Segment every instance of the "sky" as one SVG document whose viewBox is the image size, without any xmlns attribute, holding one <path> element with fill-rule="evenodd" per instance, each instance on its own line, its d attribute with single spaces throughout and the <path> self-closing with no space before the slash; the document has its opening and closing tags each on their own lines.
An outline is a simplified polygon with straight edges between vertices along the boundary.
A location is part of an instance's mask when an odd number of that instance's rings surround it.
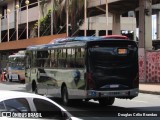
<svg viewBox="0 0 160 120">
<path fill-rule="evenodd" d="M 156 18 L 157 20 L 156 15 L 152 15 L 152 39 L 156 39 L 157 38 L 156 35 L 157 29 L 156 31 L 157 27 L 156 24 L 157 26 Z"/>
<path fill-rule="evenodd" d="M 157 29 L 156 31 L 157 27 L 157 25 L 156 27 L 157 23 L 156 18 L 157 20 L 156 15 L 152 15 L 152 40 L 157 39 L 157 34 L 156 36 Z M 136 36 L 139 37 L 139 29 L 137 28 L 136 32 Z"/>
</svg>

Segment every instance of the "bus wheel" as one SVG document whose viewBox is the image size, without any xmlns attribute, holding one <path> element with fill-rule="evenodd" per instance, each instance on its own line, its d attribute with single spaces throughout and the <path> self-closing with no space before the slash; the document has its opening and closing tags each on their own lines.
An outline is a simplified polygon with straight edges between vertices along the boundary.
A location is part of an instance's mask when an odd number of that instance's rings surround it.
<svg viewBox="0 0 160 120">
<path fill-rule="evenodd" d="M 18 76 L 18 81 L 21 83 L 22 82 L 19 75 Z"/>
<path fill-rule="evenodd" d="M 114 103 L 115 99 L 115 97 L 110 97 L 106 98 L 103 98 L 99 99 L 99 104 L 104 106 L 105 105 L 112 105 Z"/>
<path fill-rule="evenodd" d="M 32 85 L 32 92 L 36 94 L 38 94 L 37 87 L 36 83 L 34 82 Z"/>
<path fill-rule="evenodd" d="M 67 88 L 65 85 L 62 89 L 62 100 L 63 104 L 67 106 L 68 105 L 69 105 L 68 93 Z"/>
</svg>

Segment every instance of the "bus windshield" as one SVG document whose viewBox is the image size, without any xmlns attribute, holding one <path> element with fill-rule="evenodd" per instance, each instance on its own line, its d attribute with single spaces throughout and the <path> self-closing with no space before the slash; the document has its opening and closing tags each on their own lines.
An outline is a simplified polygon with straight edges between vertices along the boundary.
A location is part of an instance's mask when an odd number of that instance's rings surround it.
<svg viewBox="0 0 160 120">
<path fill-rule="evenodd" d="M 10 56 L 9 59 L 9 69 L 14 70 L 24 70 L 24 55 L 18 55 L 20 56 L 16 55 L 14 56 Z"/>
</svg>

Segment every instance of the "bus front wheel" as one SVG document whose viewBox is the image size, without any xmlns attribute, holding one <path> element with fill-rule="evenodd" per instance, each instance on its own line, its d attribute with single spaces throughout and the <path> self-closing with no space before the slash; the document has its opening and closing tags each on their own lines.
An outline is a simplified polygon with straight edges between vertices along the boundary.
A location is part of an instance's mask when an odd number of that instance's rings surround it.
<svg viewBox="0 0 160 120">
<path fill-rule="evenodd" d="M 63 104 L 67 106 L 68 105 L 69 105 L 68 93 L 67 88 L 65 85 L 62 89 L 62 100 Z"/>
<path fill-rule="evenodd" d="M 109 97 L 107 98 L 103 98 L 99 99 L 99 104 L 102 105 L 112 105 L 114 103 L 115 99 L 115 97 Z"/>
</svg>

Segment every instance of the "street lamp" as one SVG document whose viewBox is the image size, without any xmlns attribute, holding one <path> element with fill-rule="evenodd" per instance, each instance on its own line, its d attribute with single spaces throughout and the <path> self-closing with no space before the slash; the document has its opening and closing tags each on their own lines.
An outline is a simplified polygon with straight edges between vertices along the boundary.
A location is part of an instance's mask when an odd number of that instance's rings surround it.
<svg viewBox="0 0 160 120">
<path fill-rule="evenodd" d="M 69 1 L 67 0 L 66 3 L 67 1 L 66 6 L 66 27 L 67 37 L 69 37 L 69 24 L 68 26 L 69 22 Z"/>
<path fill-rule="evenodd" d="M 87 30 L 86 32 L 87 24 L 86 22 L 88 21 L 86 21 L 87 15 L 87 0 L 84 0 L 84 36 L 87 36 Z"/>
<path fill-rule="evenodd" d="M 7 9 L 7 22 L 8 26 L 7 24 L 8 28 L 8 43 L 9 41 L 9 37 L 10 35 L 9 30 L 10 28 L 9 23 L 9 19 L 10 9 Z"/>
<path fill-rule="evenodd" d="M 53 33 L 53 10 L 51 12 L 51 36 Z M 53 0 L 51 2 L 51 8 L 53 9 L 54 5 L 54 4 Z"/>
<path fill-rule="evenodd" d="M 25 1 L 26 7 L 26 27 L 27 31 L 26 29 L 27 33 L 26 32 L 27 35 L 27 40 L 28 38 L 28 10 L 29 0 L 27 0 Z"/>
<path fill-rule="evenodd" d="M 17 3 L 16 8 L 16 40 L 18 40 L 18 24 L 19 16 L 18 15 L 19 5 Z"/>
<path fill-rule="evenodd" d="M 40 37 L 40 0 L 38 0 L 38 37 Z"/>
<path fill-rule="evenodd" d="M 106 35 L 108 35 L 108 0 L 106 0 Z"/>
<path fill-rule="evenodd" d="M 1 38 L 1 22 L 2 14 L 0 14 L 0 44 L 2 39 Z"/>
</svg>

